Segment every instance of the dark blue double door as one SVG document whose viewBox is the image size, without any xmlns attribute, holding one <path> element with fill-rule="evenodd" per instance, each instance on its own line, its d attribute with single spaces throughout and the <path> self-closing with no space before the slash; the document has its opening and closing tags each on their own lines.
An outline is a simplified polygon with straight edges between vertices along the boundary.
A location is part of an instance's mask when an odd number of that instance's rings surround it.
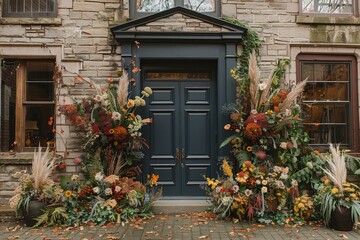
<svg viewBox="0 0 360 240">
<path fill-rule="evenodd" d="M 143 68 L 144 86 L 149 86 L 153 89 L 153 94 L 148 101 L 146 109 L 147 115 L 153 119 L 153 123 L 145 127 L 145 136 L 148 140 L 149 148 L 146 152 L 144 163 L 146 173 L 151 174 L 160 174 L 159 184 L 163 189 L 163 196 L 205 196 L 205 191 L 199 186 L 204 183 L 204 176 L 210 176 L 214 174 L 217 155 L 217 143 L 216 139 L 217 119 L 215 85 L 215 72 L 211 66 L 207 69 L 195 69 L 196 66 L 190 66 L 185 69 L 189 70 L 179 69 L 175 66 L 174 67 L 159 71 L 155 69 L 146 70 L 146 67 Z"/>
</svg>

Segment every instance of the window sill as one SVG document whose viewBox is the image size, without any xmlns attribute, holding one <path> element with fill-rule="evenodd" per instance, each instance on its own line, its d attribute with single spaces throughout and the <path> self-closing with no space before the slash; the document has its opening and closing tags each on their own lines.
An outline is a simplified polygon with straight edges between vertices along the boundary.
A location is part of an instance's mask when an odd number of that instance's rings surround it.
<svg viewBox="0 0 360 240">
<path fill-rule="evenodd" d="M 61 25 L 62 23 L 62 22 L 61 18 L 0 18 L 0 25 Z"/>
<path fill-rule="evenodd" d="M 302 16 L 297 16 L 296 19 L 296 23 L 301 24 L 313 24 L 320 25 L 318 24 L 325 25 L 360 25 L 360 18 L 358 17 L 320 17 Z"/>
<path fill-rule="evenodd" d="M 29 165 L 31 164 L 33 159 L 34 153 L 30 152 L 15 153 L 11 154 L 8 152 L 1 152 L 0 155 L 0 165 L 14 164 L 19 165 L 25 164 L 25 165 L 29 164 Z"/>
</svg>

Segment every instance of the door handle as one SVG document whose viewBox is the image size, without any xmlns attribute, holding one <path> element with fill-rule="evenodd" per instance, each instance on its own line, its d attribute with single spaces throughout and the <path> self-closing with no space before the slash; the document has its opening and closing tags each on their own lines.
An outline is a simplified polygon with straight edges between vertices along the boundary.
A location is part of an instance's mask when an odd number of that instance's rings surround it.
<svg viewBox="0 0 360 240">
<path fill-rule="evenodd" d="M 181 159 L 181 166 L 184 167 L 185 155 L 185 150 L 186 149 L 182 148 Z"/>
<path fill-rule="evenodd" d="M 180 161 L 180 152 L 179 148 L 176 148 L 175 160 L 178 161 Z"/>
</svg>

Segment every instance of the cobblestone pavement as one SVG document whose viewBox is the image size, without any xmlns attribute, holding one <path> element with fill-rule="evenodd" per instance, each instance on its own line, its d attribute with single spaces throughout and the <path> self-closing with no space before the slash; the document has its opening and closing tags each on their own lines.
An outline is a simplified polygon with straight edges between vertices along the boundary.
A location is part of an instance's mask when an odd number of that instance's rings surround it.
<svg viewBox="0 0 360 240">
<path fill-rule="evenodd" d="M 201 213 L 189 213 L 191 214 L 173 215 L 156 215 L 154 218 L 145 220 L 141 219 L 133 223 L 121 224 L 113 224 L 105 226 L 87 226 L 72 228 L 44 228 L 34 229 L 26 227 L 22 227 L 19 223 L 0 223 L 0 239 L 22 239 L 35 240 L 39 239 L 44 240 L 69 240 L 126 239 L 132 240 L 143 239 L 215 239 L 271 239 L 275 240 L 280 239 L 314 239 L 318 240 L 325 239 L 360 239 L 360 230 L 354 230 L 350 232 L 340 232 L 331 230 L 316 224 L 296 227 L 274 226 L 268 226 L 244 222 L 235 223 L 230 221 L 222 221 L 209 218 L 207 214 Z"/>
</svg>

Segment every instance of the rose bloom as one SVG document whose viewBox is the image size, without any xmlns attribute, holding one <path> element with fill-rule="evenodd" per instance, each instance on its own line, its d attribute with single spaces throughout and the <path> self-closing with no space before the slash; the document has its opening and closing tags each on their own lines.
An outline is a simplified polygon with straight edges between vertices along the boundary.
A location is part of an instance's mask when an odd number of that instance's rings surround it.
<svg viewBox="0 0 360 240">
<path fill-rule="evenodd" d="M 114 182 L 119 180 L 119 177 L 115 175 L 111 175 L 107 177 L 104 179 L 105 182 L 109 184 L 113 184 Z"/>
<path fill-rule="evenodd" d="M 111 188 L 106 188 L 105 191 L 105 195 L 110 196 L 108 195 L 112 195 L 112 192 Z"/>
<path fill-rule="evenodd" d="M 285 186 L 283 182 L 281 181 L 277 181 L 277 187 L 281 189 L 285 189 Z"/>
<path fill-rule="evenodd" d="M 253 191 L 252 193 L 252 190 L 248 189 L 245 190 L 245 195 L 249 197 L 251 194 L 252 196 Z"/>
<path fill-rule="evenodd" d="M 257 152 L 256 150 L 255 156 L 260 160 L 265 160 L 266 158 L 266 152 L 262 150 L 258 150 Z"/>
<path fill-rule="evenodd" d="M 284 149 L 285 151 L 287 148 L 287 142 L 281 142 L 280 144 L 280 148 Z"/>
<path fill-rule="evenodd" d="M 225 130 L 229 130 L 231 126 L 230 124 L 226 124 L 224 127 Z"/>
<path fill-rule="evenodd" d="M 101 95 L 96 95 L 94 98 L 95 101 L 97 102 L 101 102 L 103 99 Z"/>
<path fill-rule="evenodd" d="M 111 119 L 112 118 L 114 120 L 120 120 L 121 118 L 121 114 L 118 112 L 113 112 L 112 115 Z"/>
<path fill-rule="evenodd" d="M 79 179 L 79 175 L 72 175 L 71 178 L 72 181 L 77 181 Z"/>
<path fill-rule="evenodd" d="M 115 186 L 114 190 L 116 193 L 120 192 L 122 188 L 119 186 Z"/>
<path fill-rule="evenodd" d="M 111 199 L 107 201 L 107 204 L 112 208 L 113 208 L 117 205 L 117 201 L 115 199 Z"/>
<path fill-rule="evenodd" d="M 76 164 L 80 164 L 82 162 L 81 158 L 77 157 L 76 156 L 73 160 L 74 163 Z"/>
<path fill-rule="evenodd" d="M 239 186 L 238 185 L 234 185 L 232 188 L 233 192 L 236 193 L 239 191 Z"/>
<path fill-rule="evenodd" d="M 93 191 L 95 194 L 99 194 L 100 192 L 100 188 L 99 187 L 95 187 L 94 186 Z"/>
<path fill-rule="evenodd" d="M 99 173 L 96 173 L 95 178 L 95 180 L 100 181 L 102 180 L 104 176 L 103 175 L 101 172 L 97 172 Z"/>
<path fill-rule="evenodd" d="M 268 191 L 267 187 L 263 186 L 265 187 L 262 187 L 261 192 L 266 193 Z"/>
<path fill-rule="evenodd" d="M 220 193 L 222 189 L 223 188 L 219 186 L 215 188 L 216 193 Z"/>
</svg>

